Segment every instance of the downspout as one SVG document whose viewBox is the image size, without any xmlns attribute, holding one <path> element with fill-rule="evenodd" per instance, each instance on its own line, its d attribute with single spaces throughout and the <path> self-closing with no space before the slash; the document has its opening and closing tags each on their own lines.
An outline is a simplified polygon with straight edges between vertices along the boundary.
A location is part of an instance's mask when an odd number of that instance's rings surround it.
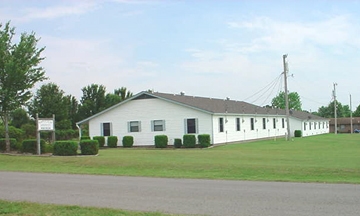
<svg viewBox="0 0 360 216">
<path fill-rule="evenodd" d="M 81 140 L 82 132 L 81 128 L 77 123 L 76 126 L 78 128 L 79 132 L 79 142 Z"/>
</svg>

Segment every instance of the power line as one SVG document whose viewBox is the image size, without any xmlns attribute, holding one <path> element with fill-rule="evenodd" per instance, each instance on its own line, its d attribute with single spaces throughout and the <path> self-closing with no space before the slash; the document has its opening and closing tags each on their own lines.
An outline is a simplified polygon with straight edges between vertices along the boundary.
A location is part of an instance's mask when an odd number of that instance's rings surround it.
<svg viewBox="0 0 360 216">
<path fill-rule="evenodd" d="M 267 85 L 263 88 L 252 95 L 248 97 L 245 99 L 244 100 L 244 101 L 248 101 L 249 99 L 254 97 L 266 89 L 270 88 L 268 87 L 274 85 L 281 76 L 281 74 L 273 80 Z M 256 98 L 255 102 L 257 100 Z"/>
</svg>

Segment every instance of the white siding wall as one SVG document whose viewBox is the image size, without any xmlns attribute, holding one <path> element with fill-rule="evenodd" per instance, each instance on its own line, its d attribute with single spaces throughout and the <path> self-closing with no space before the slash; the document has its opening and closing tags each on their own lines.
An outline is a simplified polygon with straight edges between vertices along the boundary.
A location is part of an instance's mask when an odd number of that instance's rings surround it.
<svg viewBox="0 0 360 216">
<path fill-rule="evenodd" d="M 158 99 L 141 99 L 139 100 L 133 100 L 123 104 L 89 121 L 89 135 L 92 137 L 101 135 L 101 124 L 105 122 L 111 122 L 112 126 L 112 135 L 119 137 L 118 145 L 122 146 L 122 137 L 128 135 L 134 137 L 134 145 L 154 145 L 154 136 L 163 134 L 168 136 L 170 145 L 173 145 L 174 138 L 182 138 L 185 132 L 184 120 L 188 118 L 198 118 L 198 134 L 211 134 L 211 140 L 213 140 L 212 133 L 212 119 L 211 115 L 206 113 L 178 105 Z M 165 120 L 165 131 L 152 131 L 151 126 L 151 120 Z M 141 132 L 128 132 L 128 121 L 141 121 Z"/>
<path fill-rule="evenodd" d="M 213 115 L 213 123 L 214 127 L 213 131 L 214 137 L 214 143 L 223 143 L 240 141 L 256 139 L 268 138 L 280 136 L 284 136 L 286 132 L 286 121 L 284 129 L 282 126 L 282 117 L 278 116 L 262 116 L 258 115 L 254 116 L 244 115 Z M 224 132 L 220 132 L 219 123 L 219 118 L 224 118 Z M 240 131 L 236 131 L 236 118 L 240 118 Z M 254 118 L 254 130 L 251 130 L 251 118 Z M 263 129 L 263 119 L 265 117 L 266 129 Z M 274 117 L 275 119 L 276 128 L 274 129 L 273 125 L 273 121 Z"/>
<path fill-rule="evenodd" d="M 303 121 L 302 124 L 302 134 L 305 138 L 305 136 L 309 136 L 321 134 L 329 133 L 329 122 L 327 121 L 319 121 L 310 120 L 306 121 Z M 305 128 L 304 124 L 305 122 L 306 126 Z M 311 123 L 311 128 L 310 126 Z M 316 128 L 315 126 L 316 123 Z"/>
</svg>

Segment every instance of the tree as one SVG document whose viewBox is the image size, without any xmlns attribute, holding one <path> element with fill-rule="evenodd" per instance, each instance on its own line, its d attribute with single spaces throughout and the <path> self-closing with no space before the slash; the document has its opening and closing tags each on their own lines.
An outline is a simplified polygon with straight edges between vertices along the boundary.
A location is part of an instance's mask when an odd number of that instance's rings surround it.
<svg viewBox="0 0 360 216">
<path fill-rule="evenodd" d="M 11 120 L 11 125 L 17 128 L 21 128 L 22 125 L 29 123 L 30 119 L 28 115 L 26 110 L 22 108 L 18 108 L 11 112 L 10 116 Z"/>
<path fill-rule="evenodd" d="M 114 94 L 119 95 L 121 97 L 121 101 L 126 100 L 128 98 L 132 97 L 133 95 L 133 93 L 129 92 L 131 91 L 128 91 L 126 87 L 121 87 L 121 88 L 114 90 Z"/>
<path fill-rule="evenodd" d="M 35 37 L 35 33 L 22 33 L 19 41 L 16 45 L 12 40 L 15 33 L 15 28 L 10 27 L 10 22 L 7 22 L 4 26 L 0 23 L 0 115 L 3 120 L 5 127 L 6 151 L 10 152 L 10 146 L 8 124 L 9 116 L 10 112 L 26 104 L 26 103 L 31 97 L 31 90 L 36 83 L 46 79 L 44 69 L 38 65 L 45 59 L 41 55 L 45 48 L 37 48 L 37 44 L 39 40 Z"/>
<path fill-rule="evenodd" d="M 70 121 L 71 125 L 71 126 L 74 130 L 76 127 L 76 122 L 79 120 L 78 115 L 79 104 L 77 100 L 74 96 L 70 95 L 67 95 L 65 98 L 66 103 L 68 108 L 68 117 Z"/>
<path fill-rule="evenodd" d="M 360 117 L 360 105 L 358 105 L 358 106 L 354 112 L 353 115 L 355 117 Z"/>
<path fill-rule="evenodd" d="M 51 118 L 55 113 L 55 120 L 56 128 L 61 129 L 69 129 L 71 126 L 70 122 L 68 119 L 68 113 L 69 107 L 66 99 L 67 99 L 64 95 L 64 91 L 58 86 L 54 83 L 49 83 L 41 86 L 37 91 L 34 97 L 28 106 L 29 112 L 34 119 L 37 113 L 40 117 L 47 118 Z"/>
<path fill-rule="evenodd" d="M 296 92 L 292 92 L 288 94 L 289 104 L 289 109 L 302 111 L 301 106 L 302 106 L 299 94 Z M 271 103 L 273 108 L 285 109 L 285 92 L 281 92 L 274 98 L 273 98 Z"/>
<path fill-rule="evenodd" d="M 328 106 L 323 106 L 318 109 L 318 115 L 325 118 L 334 118 L 334 102 L 330 102 Z M 337 107 L 337 117 L 347 117 L 347 115 L 350 116 L 350 110 L 347 105 L 344 106 L 343 107 L 341 103 L 337 101 L 336 103 Z"/>
<path fill-rule="evenodd" d="M 130 91 L 128 91 L 126 87 L 122 87 L 118 89 L 115 89 L 113 94 L 109 93 L 107 94 L 105 98 L 106 108 L 110 107 L 120 102 L 125 100 L 133 95 Z"/>
<path fill-rule="evenodd" d="M 79 110 L 79 114 L 81 119 L 84 119 L 104 110 L 106 108 L 106 104 L 105 100 L 106 88 L 102 85 L 92 84 L 82 88 L 83 95 L 80 100 L 81 106 L 80 104 Z"/>
</svg>

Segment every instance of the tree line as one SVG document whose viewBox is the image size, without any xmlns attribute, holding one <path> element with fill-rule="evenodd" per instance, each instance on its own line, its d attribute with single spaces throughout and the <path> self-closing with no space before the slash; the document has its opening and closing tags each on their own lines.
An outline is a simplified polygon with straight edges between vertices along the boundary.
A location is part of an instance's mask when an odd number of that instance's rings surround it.
<svg viewBox="0 0 360 216">
<path fill-rule="evenodd" d="M 340 102 L 336 100 L 337 116 L 338 117 L 350 117 L 352 113 L 353 118 L 354 117 L 360 117 L 360 106 L 359 104 L 354 112 L 353 113 L 350 109 L 349 105 L 344 105 Z M 334 118 L 334 100 L 327 105 L 328 106 L 323 106 L 319 107 L 317 111 L 310 112 L 312 113 L 312 114 L 326 118 Z M 300 99 L 300 95 L 296 92 L 291 92 L 288 94 L 289 104 L 289 109 L 308 112 L 310 111 L 302 110 L 302 107 L 301 109 L 302 104 Z M 272 99 L 271 105 L 266 106 L 276 108 L 285 109 L 285 94 L 284 92 L 280 92 L 277 96 Z"/>
</svg>

